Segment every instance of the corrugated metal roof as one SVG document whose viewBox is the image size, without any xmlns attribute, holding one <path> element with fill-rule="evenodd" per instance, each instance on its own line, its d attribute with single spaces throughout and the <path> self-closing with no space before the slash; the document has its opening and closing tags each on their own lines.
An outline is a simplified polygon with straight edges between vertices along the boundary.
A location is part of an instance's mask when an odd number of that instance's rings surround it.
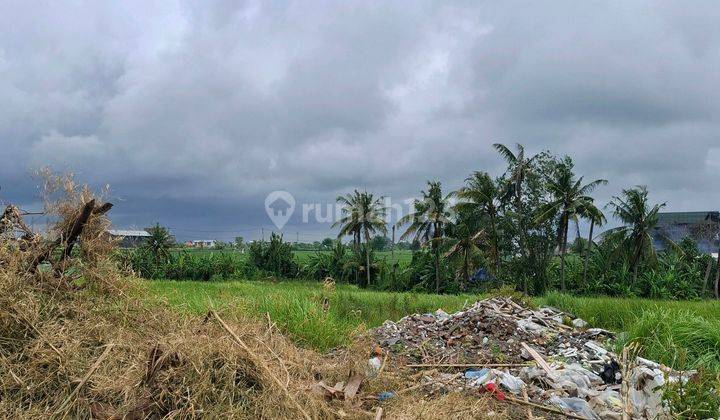
<svg viewBox="0 0 720 420">
<path fill-rule="evenodd" d="M 661 250 L 667 247 L 667 238 L 678 243 L 686 237 L 691 237 L 697 244 L 700 251 L 704 253 L 717 252 L 720 243 L 719 239 L 720 227 L 720 213 L 716 211 L 705 211 L 701 212 L 670 212 L 658 214 L 658 223 L 653 230 L 653 244 L 656 249 Z"/>
<path fill-rule="evenodd" d="M 675 224 L 717 224 L 720 220 L 720 212 L 716 211 L 701 211 L 697 212 L 663 212 L 658 214 L 658 225 Z"/>
<path fill-rule="evenodd" d="M 132 237 L 147 237 L 151 236 L 147 231 L 143 230 L 125 230 L 113 229 L 109 229 L 107 232 L 111 235 L 115 236 Z"/>
</svg>

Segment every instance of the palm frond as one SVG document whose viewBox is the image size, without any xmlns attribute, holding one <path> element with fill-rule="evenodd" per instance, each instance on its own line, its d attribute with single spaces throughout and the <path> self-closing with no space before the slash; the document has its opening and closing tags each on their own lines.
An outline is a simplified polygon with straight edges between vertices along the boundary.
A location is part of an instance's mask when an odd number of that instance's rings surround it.
<svg viewBox="0 0 720 420">
<path fill-rule="evenodd" d="M 517 162 L 517 157 L 508 147 L 500 143 L 496 143 L 492 145 L 511 166 Z"/>
</svg>

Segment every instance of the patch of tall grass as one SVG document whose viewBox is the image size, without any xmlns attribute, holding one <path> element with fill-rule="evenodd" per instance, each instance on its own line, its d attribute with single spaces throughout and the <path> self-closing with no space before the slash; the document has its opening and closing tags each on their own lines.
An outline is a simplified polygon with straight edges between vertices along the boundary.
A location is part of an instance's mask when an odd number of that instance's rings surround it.
<svg viewBox="0 0 720 420">
<path fill-rule="evenodd" d="M 387 319 L 398 319 L 411 313 L 435 311 L 440 308 L 449 312 L 457 311 L 481 297 L 473 295 L 439 295 L 416 293 L 394 293 L 365 290 L 349 285 L 337 285 L 332 292 L 326 292 L 321 283 L 297 281 L 277 282 L 244 281 L 220 282 L 176 281 L 161 280 L 148 282 L 151 295 L 184 312 L 202 314 L 212 307 L 229 306 L 242 313 L 263 318 L 267 313 L 272 322 L 276 323 L 281 330 L 292 337 L 299 345 L 324 351 L 349 344 L 357 332 L 380 325 Z M 323 300 L 328 297 L 328 306 L 325 312 Z"/>
<path fill-rule="evenodd" d="M 624 342 L 636 341 L 642 345 L 642 354 L 646 357 L 680 369 L 700 368 L 720 374 L 720 301 L 666 301 L 645 299 L 590 297 L 577 297 L 555 293 L 551 293 L 540 299 L 540 303 L 556 307 L 574 314 L 588 321 L 591 325 L 624 332 Z"/>
</svg>

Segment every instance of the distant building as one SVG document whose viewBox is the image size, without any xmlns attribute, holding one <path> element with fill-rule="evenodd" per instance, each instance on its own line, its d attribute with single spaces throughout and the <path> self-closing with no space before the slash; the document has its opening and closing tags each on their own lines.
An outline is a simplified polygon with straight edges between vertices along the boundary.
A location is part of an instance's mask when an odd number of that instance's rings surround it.
<svg viewBox="0 0 720 420">
<path fill-rule="evenodd" d="M 696 241 L 700 252 L 708 254 L 717 254 L 720 244 L 720 212 L 716 211 L 703 211 L 699 212 L 673 212 L 659 213 L 658 218 L 658 222 L 653 231 L 653 246 L 658 250 L 664 250 L 667 246 L 667 238 L 677 243 L 688 236 Z"/>
<path fill-rule="evenodd" d="M 213 240 L 194 240 L 192 241 L 191 242 L 193 247 L 204 248 L 211 248 L 215 246 L 217 241 Z"/>
<path fill-rule="evenodd" d="M 142 244 L 147 238 L 151 236 L 147 231 L 143 230 L 123 230 L 111 229 L 107 231 L 108 235 L 112 238 L 119 240 L 119 247 L 125 248 L 129 248 L 136 247 Z"/>
</svg>

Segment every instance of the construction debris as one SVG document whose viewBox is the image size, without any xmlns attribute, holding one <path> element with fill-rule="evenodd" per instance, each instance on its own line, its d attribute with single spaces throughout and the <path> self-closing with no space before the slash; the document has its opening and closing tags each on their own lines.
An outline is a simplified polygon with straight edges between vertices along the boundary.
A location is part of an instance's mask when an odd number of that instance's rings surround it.
<svg viewBox="0 0 720 420">
<path fill-rule="evenodd" d="M 588 327 L 587 322 L 568 313 L 547 307 L 535 309 L 509 298 L 496 297 L 477 302 L 465 310 L 452 314 L 441 311 L 407 316 L 396 322 L 388 321 L 372 332 L 380 345 L 411 369 L 431 369 L 419 379 L 433 392 L 452 391 L 491 392 L 496 398 L 513 403 L 557 409 L 572 417 L 591 419 L 621 419 L 623 409 L 628 406 L 631 418 L 667 418 L 660 387 L 669 381 L 687 381 L 695 372 L 681 373 L 640 357 L 628 371 L 629 392 L 626 398 L 621 397 L 621 358 L 610 350 L 614 343 L 614 334 L 606 330 Z M 450 380 L 447 371 L 453 369 L 466 371 Z M 527 395 L 528 400 L 514 398 L 509 395 Z"/>
</svg>

